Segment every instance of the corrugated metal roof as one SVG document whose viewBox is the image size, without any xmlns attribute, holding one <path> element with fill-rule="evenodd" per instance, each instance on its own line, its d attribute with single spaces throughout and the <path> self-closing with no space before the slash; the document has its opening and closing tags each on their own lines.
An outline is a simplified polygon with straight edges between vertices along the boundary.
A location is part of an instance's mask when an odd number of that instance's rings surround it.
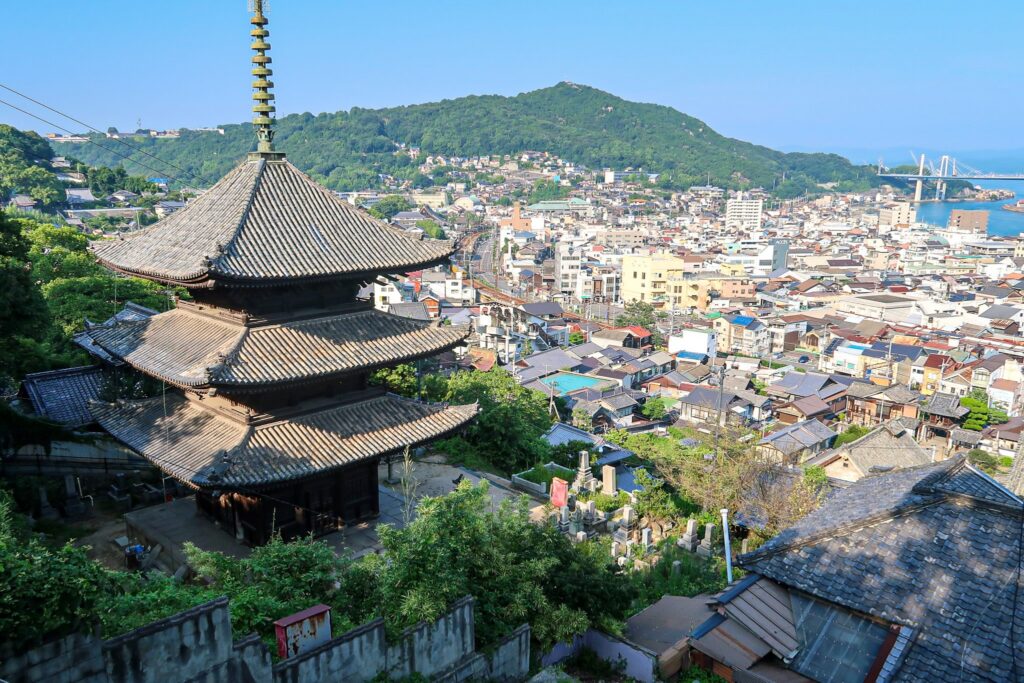
<svg viewBox="0 0 1024 683">
<path fill-rule="evenodd" d="M 252 158 L 240 164 L 200 197 L 149 228 L 120 239 L 93 243 L 92 248 L 100 262 L 116 270 L 189 286 L 208 286 L 210 279 L 243 283 L 265 280 L 296 280 L 350 276 L 369 273 L 406 271 L 444 260 L 455 250 L 453 241 L 425 239 L 374 219 L 331 193 L 286 161 Z"/>
</svg>

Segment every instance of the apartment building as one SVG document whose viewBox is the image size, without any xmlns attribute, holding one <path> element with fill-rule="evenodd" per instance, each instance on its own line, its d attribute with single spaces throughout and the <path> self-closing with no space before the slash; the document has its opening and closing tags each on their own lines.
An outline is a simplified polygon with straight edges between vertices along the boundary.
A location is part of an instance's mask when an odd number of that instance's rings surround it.
<svg viewBox="0 0 1024 683">
<path fill-rule="evenodd" d="M 989 210 L 975 210 L 953 209 L 948 219 L 947 227 L 956 230 L 986 234 L 989 220 Z"/>
<path fill-rule="evenodd" d="M 763 201 L 759 199 L 729 199 L 726 203 L 726 210 L 725 223 L 727 228 L 737 228 L 745 230 L 757 230 L 762 226 L 763 216 Z"/>
<path fill-rule="evenodd" d="M 577 290 L 580 275 L 582 258 L 580 250 L 571 244 L 560 244 L 555 254 L 555 281 L 559 292 L 564 295 L 574 295 Z"/>
<path fill-rule="evenodd" d="M 879 209 L 879 226 L 900 227 L 904 228 L 908 227 L 916 222 L 916 207 L 909 202 L 897 202 Z"/>
</svg>

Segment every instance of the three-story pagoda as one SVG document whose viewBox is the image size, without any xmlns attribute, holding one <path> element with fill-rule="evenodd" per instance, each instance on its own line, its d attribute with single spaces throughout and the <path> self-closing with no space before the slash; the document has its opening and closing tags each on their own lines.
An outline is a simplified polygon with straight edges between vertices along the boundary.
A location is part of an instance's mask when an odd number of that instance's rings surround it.
<svg viewBox="0 0 1024 683">
<path fill-rule="evenodd" d="M 362 285 L 386 274 L 402 273 L 447 263 L 455 247 L 451 241 L 425 239 L 373 219 L 314 182 L 273 149 L 271 77 L 267 23 L 259 0 L 252 21 L 254 123 L 258 150 L 188 206 L 138 233 L 91 246 L 99 262 L 118 272 L 188 289 L 192 299 L 152 318 L 88 330 L 97 345 L 136 369 L 175 388 L 157 398 L 93 405 L 94 416 L 109 433 L 196 491 L 197 506 L 246 543 L 262 544 L 273 534 L 323 533 L 379 512 L 377 472 L 380 457 L 437 439 L 461 427 L 475 415 L 477 407 L 431 404 L 399 397 L 367 383 L 374 370 L 435 355 L 459 345 L 469 334 L 469 327 L 447 326 L 382 313 L 355 296 Z"/>
</svg>

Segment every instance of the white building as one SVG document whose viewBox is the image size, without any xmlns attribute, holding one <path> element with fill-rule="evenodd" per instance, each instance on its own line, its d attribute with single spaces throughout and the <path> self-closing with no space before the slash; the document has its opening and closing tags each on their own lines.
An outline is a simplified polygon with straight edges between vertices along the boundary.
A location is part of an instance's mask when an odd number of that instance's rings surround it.
<svg viewBox="0 0 1024 683">
<path fill-rule="evenodd" d="M 712 359 L 716 357 L 716 333 L 710 329 L 692 328 L 694 329 L 684 329 L 678 334 L 668 337 L 668 351 L 672 354 L 686 353 L 707 356 Z"/>
<path fill-rule="evenodd" d="M 726 203 L 726 227 L 734 227 L 747 230 L 756 230 L 761 227 L 763 218 L 763 201 L 759 199 L 729 199 Z"/>
<path fill-rule="evenodd" d="M 581 268 L 581 250 L 569 244 L 559 244 L 555 256 L 555 280 L 558 290 L 563 294 L 571 295 L 576 292 Z"/>
</svg>

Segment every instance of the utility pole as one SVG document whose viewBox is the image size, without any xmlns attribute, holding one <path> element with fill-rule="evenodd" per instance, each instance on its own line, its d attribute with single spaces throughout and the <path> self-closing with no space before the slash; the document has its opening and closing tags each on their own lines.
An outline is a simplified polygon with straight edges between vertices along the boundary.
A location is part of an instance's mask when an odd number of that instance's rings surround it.
<svg viewBox="0 0 1024 683">
<path fill-rule="evenodd" d="M 716 458 L 720 455 L 719 446 L 721 432 L 724 394 L 724 381 L 726 373 L 726 367 L 724 361 L 719 371 L 719 383 L 718 402 L 716 418 L 716 425 L 714 443 L 714 449 Z"/>
</svg>

